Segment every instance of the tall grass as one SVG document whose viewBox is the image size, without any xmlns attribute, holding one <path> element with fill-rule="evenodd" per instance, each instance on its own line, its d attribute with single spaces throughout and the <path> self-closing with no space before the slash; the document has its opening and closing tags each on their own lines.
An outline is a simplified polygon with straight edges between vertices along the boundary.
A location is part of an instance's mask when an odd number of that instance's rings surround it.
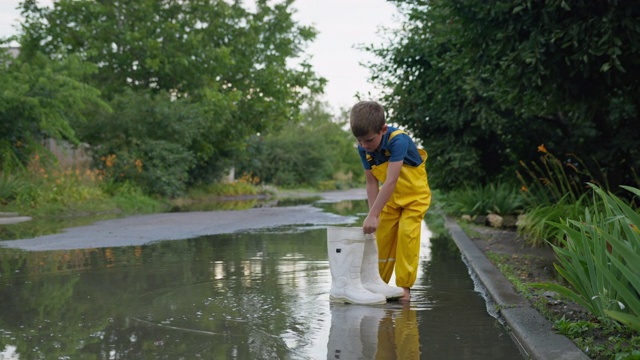
<svg viewBox="0 0 640 360">
<path fill-rule="evenodd" d="M 559 245 L 552 245 L 559 261 L 555 266 L 560 275 L 571 285 L 571 289 L 557 284 L 538 284 L 537 286 L 552 290 L 564 295 L 573 301 L 583 306 L 595 316 L 602 319 L 613 319 L 640 332 L 640 273 L 637 268 L 640 263 L 640 214 L 621 199 L 592 184 L 588 184 L 597 195 L 603 206 L 591 206 L 586 208 L 583 217 L 578 220 L 569 220 L 553 224 L 562 231 L 563 235 L 559 239 Z M 640 190 L 636 188 L 623 187 L 637 196 L 640 196 Z"/>
<path fill-rule="evenodd" d="M 518 221 L 518 233 L 525 241 L 529 245 L 533 247 L 543 247 L 551 244 L 558 245 L 558 239 L 562 238 L 562 230 L 555 226 L 549 224 L 559 222 L 563 219 L 576 219 L 584 216 L 584 208 L 592 204 L 590 194 L 582 194 L 576 201 L 572 201 L 567 197 L 561 198 L 556 204 L 542 204 L 532 208 L 527 209 L 525 215 Z"/>
<path fill-rule="evenodd" d="M 594 183 L 594 177 L 581 159 L 571 153 L 565 154 L 562 161 L 546 149 L 545 145 L 539 145 L 538 150 L 541 155 L 538 161 L 533 161 L 529 164 L 521 163 L 524 170 L 516 173 L 522 184 L 521 193 L 526 205 L 523 218 L 519 221 L 518 232 L 531 246 L 544 246 L 550 243 L 558 246 L 558 240 L 561 230 L 548 224 L 562 222 L 567 219 L 576 219 L 583 215 L 584 207 L 589 205 L 591 200 L 588 182 Z"/>
<path fill-rule="evenodd" d="M 541 205 L 555 204 L 561 202 L 578 202 L 583 194 L 588 191 L 587 182 L 596 183 L 591 172 L 580 158 L 571 153 L 565 154 L 565 160 L 561 160 L 545 148 L 544 143 L 537 148 L 541 155 L 538 160 L 527 164 L 520 162 L 524 170 L 523 172 L 518 171 L 517 176 L 522 184 L 522 195 L 530 208 L 534 208 Z"/>
</svg>

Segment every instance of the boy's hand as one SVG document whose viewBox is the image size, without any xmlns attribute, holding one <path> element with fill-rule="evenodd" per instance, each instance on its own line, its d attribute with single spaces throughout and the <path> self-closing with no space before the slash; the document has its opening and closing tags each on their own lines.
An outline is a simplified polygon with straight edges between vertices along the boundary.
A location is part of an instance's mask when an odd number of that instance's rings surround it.
<svg viewBox="0 0 640 360">
<path fill-rule="evenodd" d="M 364 219 L 363 228 L 364 234 L 369 234 L 373 233 L 377 230 L 378 222 L 379 221 L 377 217 L 367 216 L 365 220 Z"/>
</svg>

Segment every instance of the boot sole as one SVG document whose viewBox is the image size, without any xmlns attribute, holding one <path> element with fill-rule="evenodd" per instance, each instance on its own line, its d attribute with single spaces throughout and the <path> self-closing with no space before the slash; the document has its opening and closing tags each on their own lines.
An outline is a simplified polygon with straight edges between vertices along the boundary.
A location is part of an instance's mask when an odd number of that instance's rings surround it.
<svg viewBox="0 0 640 360">
<path fill-rule="evenodd" d="M 338 297 L 330 296 L 330 301 L 335 302 L 339 302 L 347 304 L 366 305 L 376 305 L 385 304 L 387 301 L 387 299 L 375 302 L 366 302 L 368 303 L 359 302 L 343 297 Z"/>
</svg>

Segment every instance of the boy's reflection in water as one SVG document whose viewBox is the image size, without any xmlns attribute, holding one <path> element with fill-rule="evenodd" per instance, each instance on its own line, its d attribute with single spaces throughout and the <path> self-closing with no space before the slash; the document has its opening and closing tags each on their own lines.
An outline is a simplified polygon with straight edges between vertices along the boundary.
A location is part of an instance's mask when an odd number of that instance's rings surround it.
<svg viewBox="0 0 640 360">
<path fill-rule="evenodd" d="M 379 360 L 398 359 L 420 359 L 420 349 L 418 328 L 415 310 L 411 310 L 408 304 L 399 309 L 382 306 L 369 306 L 342 304 L 331 304 L 331 325 L 328 346 L 327 359 L 341 359 L 345 360 L 354 359 L 375 359 Z"/>
</svg>

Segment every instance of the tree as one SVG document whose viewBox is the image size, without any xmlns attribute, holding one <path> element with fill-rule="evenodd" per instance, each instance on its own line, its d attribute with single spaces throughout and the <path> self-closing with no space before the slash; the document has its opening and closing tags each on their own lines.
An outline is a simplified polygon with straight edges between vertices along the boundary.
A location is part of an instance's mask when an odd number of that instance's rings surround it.
<svg viewBox="0 0 640 360">
<path fill-rule="evenodd" d="M 33 0 L 24 0 L 21 5 L 25 19 L 21 41 L 24 56 L 28 58 L 35 50 L 41 50 L 53 57 L 62 57 L 73 54 L 98 67 L 98 73 L 85 77 L 86 81 L 101 90 L 107 99 L 112 99 L 128 90 L 169 94 L 167 101 L 178 98 L 201 104 L 208 123 L 206 130 L 190 146 L 199 161 L 192 173 L 192 181 L 210 180 L 211 175 L 219 172 L 226 162 L 244 145 L 246 138 L 254 134 L 267 132 L 281 124 L 298 119 L 300 106 L 306 97 L 322 91 L 324 80 L 317 77 L 304 59 L 298 67 L 289 66 L 290 61 L 300 56 L 306 43 L 314 38 L 316 33 L 312 28 L 298 25 L 291 19 L 290 0 L 272 4 L 264 0 L 256 1 L 255 11 L 246 10 L 241 1 L 207 0 L 75 1 L 63 0 L 55 2 L 52 9 L 39 8 Z"/>
<path fill-rule="evenodd" d="M 43 153 L 42 140 L 48 138 L 67 141 L 77 144 L 78 140 L 71 124 L 87 122 L 87 114 L 91 109 L 99 108 L 108 111 L 108 105 L 101 100 L 98 90 L 79 81 L 78 78 L 90 73 L 95 69 L 90 64 L 82 63 L 73 55 L 61 61 L 53 61 L 39 53 L 35 53 L 29 62 L 11 58 L 3 52 L 4 57 L 0 67 L 0 165 L 3 171 L 11 172 L 26 165 L 33 154 L 37 152 Z"/>
<path fill-rule="evenodd" d="M 79 136 L 93 144 L 102 144 L 92 151 L 95 165 L 112 182 L 133 182 L 150 194 L 157 194 L 170 197 L 182 194 L 189 183 L 189 172 L 195 166 L 197 159 L 195 154 L 190 150 L 203 133 L 208 130 L 208 121 L 202 116 L 203 110 L 202 106 L 182 99 L 168 102 L 166 94 L 156 94 L 130 91 L 115 97 L 111 103 L 113 111 L 96 113 L 90 124 L 78 124 L 77 129 Z"/>
<path fill-rule="evenodd" d="M 312 99 L 302 110 L 302 121 L 298 123 L 290 123 L 277 132 L 265 135 L 252 137 L 249 141 L 246 157 L 237 163 L 237 169 L 240 174 L 249 174 L 265 183 L 281 186 L 298 186 L 302 185 L 317 186 L 320 182 L 336 180 L 336 186 L 353 186 L 357 181 L 352 178 L 354 174 L 359 175 L 363 174 L 362 166 L 354 146 L 355 140 L 351 134 L 344 130 L 345 121 L 336 121 L 328 110 L 327 105 Z"/>
<path fill-rule="evenodd" d="M 477 0 L 461 1 L 397 1 L 406 17 L 403 30 L 387 47 L 371 49 L 383 60 L 372 67 L 375 80 L 391 87 L 385 99 L 396 121 L 412 128 L 431 153 L 432 176 L 435 186 L 446 187 L 462 183 L 466 178 L 481 182 L 490 181 L 500 174 L 510 174 L 518 160 L 530 160 L 538 145 L 544 144 L 556 153 L 572 152 L 603 167 L 611 187 L 634 181 L 631 169 L 639 167 L 640 138 L 636 136 L 640 127 L 637 114 L 640 84 L 637 80 L 640 69 L 640 27 L 635 20 L 640 14 L 640 7 L 630 2 L 605 1 L 597 2 L 581 1 L 568 3 L 564 1 L 529 2 L 513 1 L 489 3 Z"/>
</svg>

